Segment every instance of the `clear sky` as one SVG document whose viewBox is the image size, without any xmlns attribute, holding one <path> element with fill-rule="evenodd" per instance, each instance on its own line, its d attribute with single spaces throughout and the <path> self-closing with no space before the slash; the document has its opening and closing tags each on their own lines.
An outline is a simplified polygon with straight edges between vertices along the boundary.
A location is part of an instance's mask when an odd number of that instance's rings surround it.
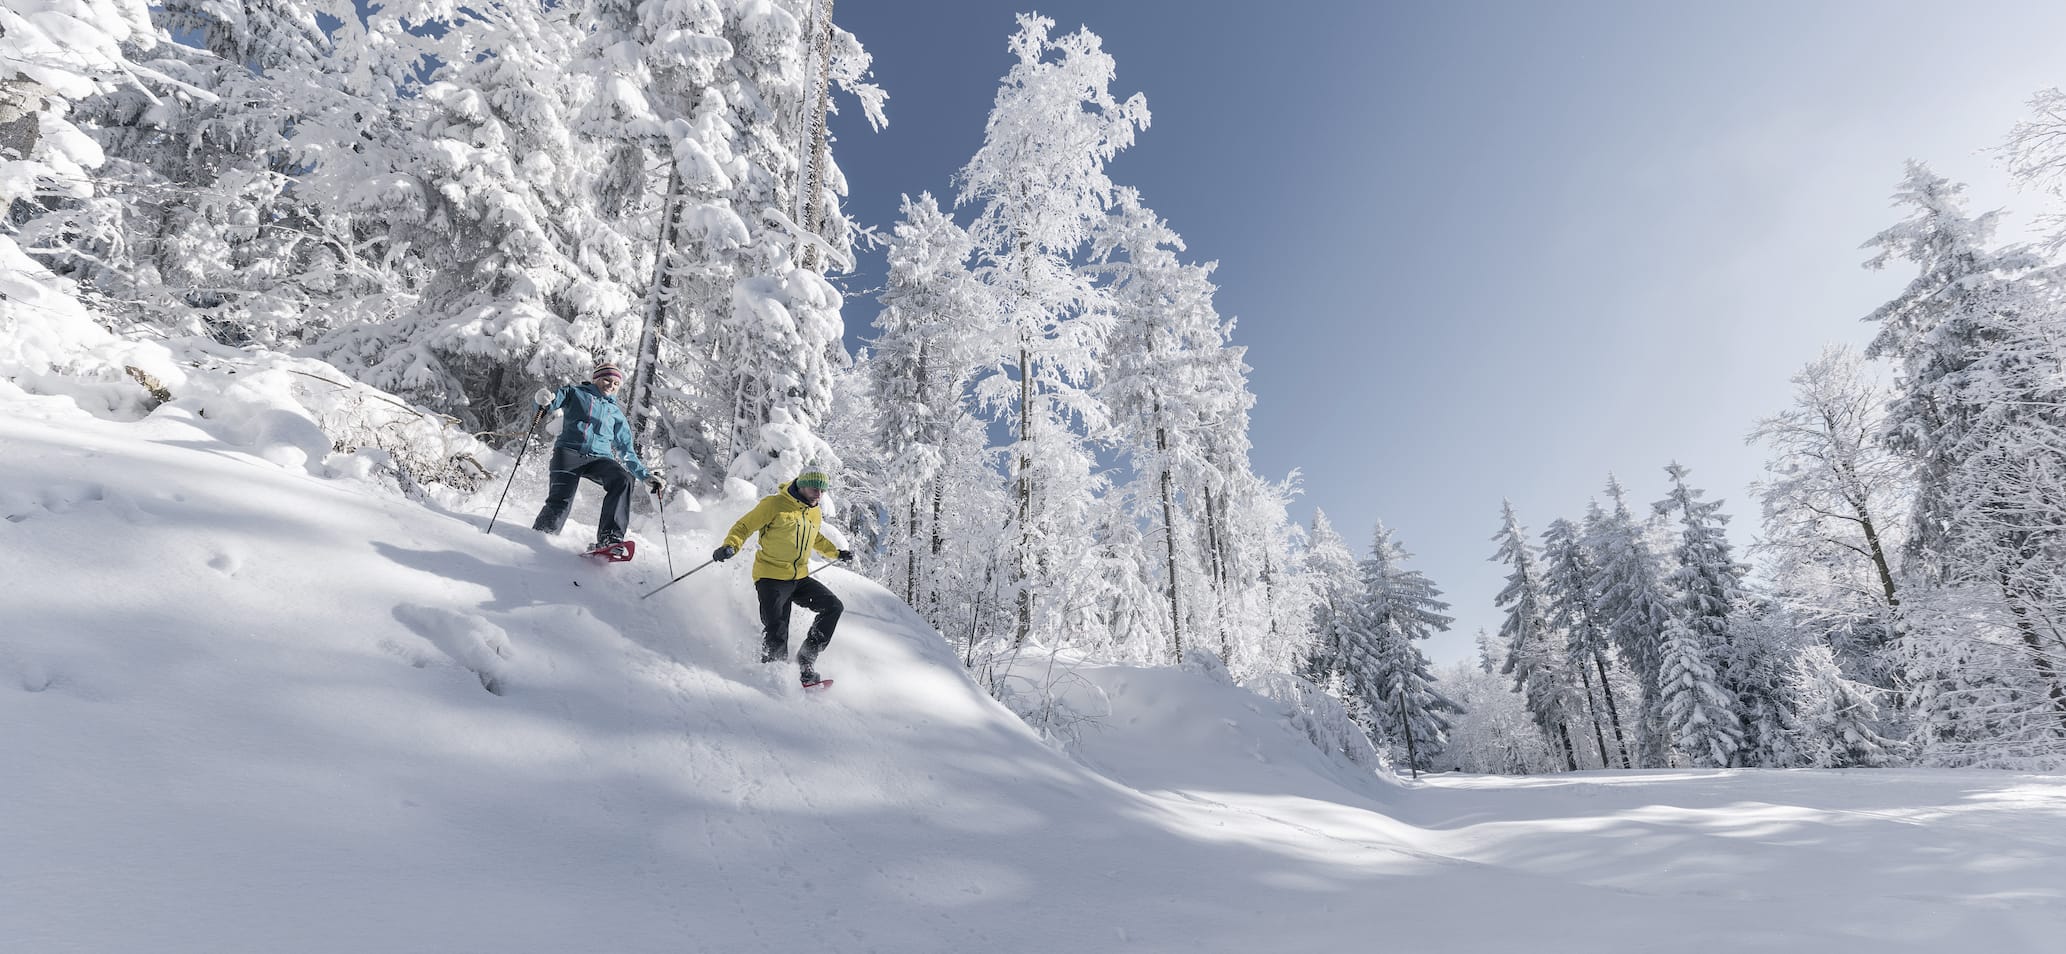
<svg viewBox="0 0 2066 954">
<path fill-rule="evenodd" d="M 844 0 L 835 14 L 876 56 L 876 79 L 889 91 L 890 128 L 873 134 L 852 106 L 832 123 L 857 219 L 887 229 L 903 192 L 953 197 L 952 176 L 978 147 L 1017 12 L 1029 9 L 1099 34 L 1118 63 L 1117 94 L 1145 93 L 1154 123 L 1111 169 L 1172 224 L 1198 260 L 1218 260 L 1219 310 L 1236 318 L 1252 369 L 1254 464 L 1265 476 L 1304 471 L 1301 521 L 1318 505 L 1360 551 L 1381 518 L 1453 602 L 1457 626 L 1427 649 L 1439 663 L 1467 657 L 1477 627 L 1496 628 L 1503 567 L 1487 562 L 1505 497 L 1535 534 L 1557 516 L 1577 517 L 1613 470 L 1643 505 L 1664 495 L 1663 465 L 1675 459 L 1734 516 L 1733 537 L 1747 545 L 1759 518 L 1745 485 L 1759 476 L 1764 453 L 1742 440 L 1757 419 L 1786 405 L 1789 375 L 1830 341 L 1863 345 L 1870 329 L 1858 321 L 1909 277 L 1861 270 L 1860 243 L 1898 218 L 1887 199 L 1910 157 L 1972 184 L 1977 209 L 2008 204 L 2022 223 L 2045 209 L 2036 196 L 2011 194 L 1993 153 L 2036 89 L 2066 83 L 2066 3 L 1837 2 L 1716 4 L 1078 0 L 1027 5 L 989 0 Z M 879 252 L 849 282 L 849 343 L 867 335 L 881 272 Z"/>
</svg>

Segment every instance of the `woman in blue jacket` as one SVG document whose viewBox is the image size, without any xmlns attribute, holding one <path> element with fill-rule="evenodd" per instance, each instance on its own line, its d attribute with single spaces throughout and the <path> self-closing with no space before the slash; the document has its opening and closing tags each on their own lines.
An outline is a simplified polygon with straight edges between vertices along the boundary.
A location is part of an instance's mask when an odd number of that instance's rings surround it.
<svg viewBox="0 0 2066 954">
<path fill-rule="evenodd" d="M 602 505 L 595 549 L 622 542 L 628 522 L 633 477 L 644 481 L 656 497 L 662 493 L 662 482 L 640 460 L 634 447 L 631 426 L 613 397 L 624 379 L 616 365 L 605 363 L 594 369 L 589 383 L 539 390 L 534 397 L 541 418 L 555 409 L 564 408 L 563 426 L 551 456 L 548 498 L 533 524 L 533 530 L 557 534 L 562 527 L 581 479 L 585 478 L 602 485 L 606 494 Z"/>
</svg>

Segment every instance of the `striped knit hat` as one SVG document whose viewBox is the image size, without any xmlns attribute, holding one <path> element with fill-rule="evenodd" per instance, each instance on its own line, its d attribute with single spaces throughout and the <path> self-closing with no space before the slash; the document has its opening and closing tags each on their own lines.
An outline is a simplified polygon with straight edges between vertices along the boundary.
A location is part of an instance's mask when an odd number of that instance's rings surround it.
<svg viewBox="0 0 2066 954">
<path fill-rule="evenodd" d="M 614 363 L 604 363 L 597 366 L 591 374 L 591 380 L 599 382 L 605 378 L 612 378 L 622 381 L 625 376 Z"/>
<path fill-rule="evenodd" d="M 793 482 L 794 486 L 804 489 L 813 489 L 824 490 L 829 489 L 830 479 L 828 475 L 821 471 L 812 471 L 803 472 Z"/>
</svg>

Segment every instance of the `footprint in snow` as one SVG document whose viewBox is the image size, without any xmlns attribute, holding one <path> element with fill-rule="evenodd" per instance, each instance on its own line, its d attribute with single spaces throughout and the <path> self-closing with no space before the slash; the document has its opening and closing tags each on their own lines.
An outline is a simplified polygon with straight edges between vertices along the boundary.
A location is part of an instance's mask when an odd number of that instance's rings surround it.
<svg viewBox="0 0 2066 954">
<path fill-rule="evenodd" d="M 475 673 L 486 690 L 498 696 L 505 693 L 514 652 L 506 633 L 500 628 L 484 619 L 437 607 L 403 605 L 395 608 L 393 615 L 452 662 Z M 435 658 L 423 655 L 421 650 L 409 650 L 389 640 L 382 645 L 420 669 Z"/>
</svg>

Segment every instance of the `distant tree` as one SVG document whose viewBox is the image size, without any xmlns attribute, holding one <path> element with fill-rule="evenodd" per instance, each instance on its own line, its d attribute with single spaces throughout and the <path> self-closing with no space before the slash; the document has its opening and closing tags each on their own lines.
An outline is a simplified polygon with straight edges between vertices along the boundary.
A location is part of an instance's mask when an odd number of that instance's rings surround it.
<svg viewBox="0 0 2066 954">
<path fill-rule="evenodd" d="M 1508 651 L 1500 671 L 1513 679 L 1538 727 L 1563 756 L 1568 770 L 1578 770 L 1577 752 L 1571 740 L 1569 728 L 1573 680 L 1568 669 L 1569 656 L 1560 633 L 1552 627 L 1545 575 L 1510 503 L 1504 503 L 1502 528 L 1492 539 L 1500 545 L 1493 559 L 1510 567 L 1506 584 L 1495 600 L 1508 613 L 1499 634 Z"/>
<path fill-rule="evenodd" d="M 1394 746 L 1396 756 L 1423 770 L 1433 765 L 1433 758 L 1446 742 L 1448 715 L 1462 712 L 1461 707 L 1438 691 L 1427 659 L 1416 644 L 1447 628 L 1452 620 L 1436 586 L 1421 573 L 1403 566 L 1409 556 L 1392 538 L 1392 532 L 1380 523 L 1375 529 L 1370 556 L 1360 563 L 1361 585 L 1342 634 L 1350 685 L 1363 703 L 1362 710 L 1379 737 Z"/>
<path fill-rule="evenodd" d="M 1610 647 L 1592 586 L 1598 572 L 1591 552 L 1585 547 L 1579 527 L 1562 518 L 1553 521 L 1543 535 L 1543 588 L 1549 625 L 1563 634 L 1570 668 L 1578 674 L 1602 767 L 1631 767 L 1608 661 Z M 1601 722 L 1603 709 L 1614 740 L 1610 751 Z"/>
<path fill-rule="evenodd" d="M 1593 590 L 1609 637 L 1637 678 L 1639 693 L 1636 733 L 1639 767 L 1651 768 L 1667 766 L 1671 740 L 1665 728 L 1661 679 L 1665 635 L 1676 613 L 1664 584 L 1662 566 L 1645 537 L 1644 529 L 1629 511 L 1621 485 L 1610 476 L 1606 491 L 1613 509 L 1596 511 L 1586 528 L 1586 544 L 1593 554 L 1596 576 Z"/>
<path fill-rule="evenodd" d="M 1686 484 L 1687 469 L 1675 463 L 1665 467 L 1673 489 L 1654 507 L 1660 515 L 1675 516 L 1681 525 L 1675 566 L 1668 577 L 1680 605 L 1666 634 L 1660 682 L 1667 726 L 1676 744 L 1697 765 L 1716 767 L 1731 765 L 1745 743 L 1741 707 L 1774 712 L 1775 701 L 1748 680 L 1751 668 L 1738 654 L 1730 622 L 1743 603 L 1742 580 L 1746 568 L 1735 561 L 1723 528 L 1728 517 L 1720 512 L 1721 501 L 1701 501 L 1702 492 Z"/>
</svg>

